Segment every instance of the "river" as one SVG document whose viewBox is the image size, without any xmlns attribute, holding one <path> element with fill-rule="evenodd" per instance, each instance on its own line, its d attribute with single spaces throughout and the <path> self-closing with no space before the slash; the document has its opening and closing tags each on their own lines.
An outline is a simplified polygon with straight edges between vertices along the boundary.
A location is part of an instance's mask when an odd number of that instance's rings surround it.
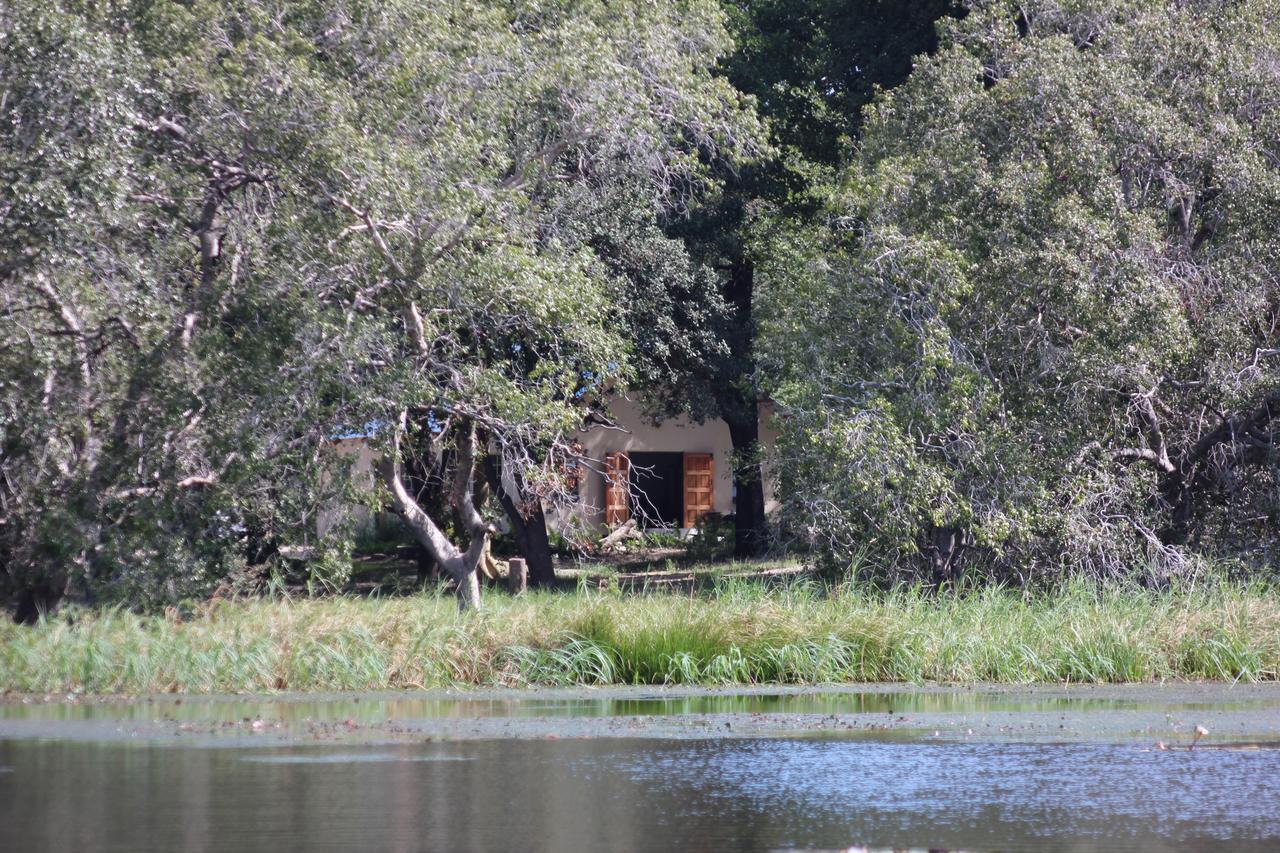
<svg viewBox="0 0 1280 853">
<path fill-rule="evenodd" d="M 1172 687 L 916 690 L 893 687 L 728 691 L 626 689 L 261 697 L 165 698 L 94 702 L 77 697 L 16 697 L 0 704 L 0 851 L 165 851 L 773 850 L 846 848 L 854 845 L 979 850 L 1280 850 L 1280 687 L 1193 685 Z"/>
</svg>

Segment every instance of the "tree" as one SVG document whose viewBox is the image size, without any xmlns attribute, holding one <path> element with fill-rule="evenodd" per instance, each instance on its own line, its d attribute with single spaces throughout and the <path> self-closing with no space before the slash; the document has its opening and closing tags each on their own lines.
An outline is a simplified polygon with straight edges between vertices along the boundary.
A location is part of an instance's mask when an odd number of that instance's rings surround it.
<svg viewBox="0 0 1280 853">
<path fill-rule="evenodd" d="M 1177 571 L 1193 553 L 1233 553 L 1247 545 L 1264 562 L 1275 552 L 1276 498 L 1277 347 L 1280 186 L 1275 9 L 1264 3 L 977 2 L 961 22 L 947 22 L 941 49 L 869 112 L 861 145 L 830 212 L 835 251 L 800 246 L 803 269 L 769 306 L 771 365 L 781 365 L 779 395 L 793 412 L 784 446 L 789 516 L 836 558 L 865 546 L 889 560 L 919 554 L 935 581 L 951 579 L 964 561 L 1020 574 L 1069 566 L 1113 575 L 1145 564 L 1160 574 Z"/>
<path fill-rule="evenodd" d="M 716 329 L 725 346 L 699 361 L 683 382 L 685 399 L 664 399 L 665 411 L 688 411 L 696 417 L 717 416 L 726 421 L 735 451 L 733 464 L 737 498 L 734 552 L 739 556 L 757 555 L 768 546 L 759 432 L 759 400 L 768 395 L 758 363 L 756 304 L 779 264 L 770 254 L 776 228 L 789 231 L 812 220 L 821 208 L 827 182 L 861 123 L 861 111 L 878 87 L 892 87 L 907 76 L 914 56 L 935 47 L 934 21 L 956 7 L 945 0 L 916 0 L 888 3 L 877 0 L 725 0 L 736 42 L 735 51 L 724 60 L 720 70 L 738 90 L 753 96 L 770 129 L 772 156 L 721 170 L 721 191 L 698 199 L 687 217 L 672 219 L 669 233 L 684 240 L 694 261 L 719 273 L 724 310 L 717 317 Z"/>
<path fill-rule="evenodd" d="M 714 272 L 690 260 L 685 244 L 664 234 L 662 222 L 679 211 L 684 196 L 701 189 L 697 186 L 677 194 L 655 194 L 652 185 L 623 175 L 581 175 L 549 199 L 541 229 L 567 247 L 574 247 L 592 256 L 609 306 L 604 322 L 625 346 L 624 371 L 615 368 L 609 376 L 591 377 L 578 400 L 583 421 L 594 424 L 609 422 L 608 396 L 619 391 L 638 392 L 656 414 L 686 412 L 699 419 L 715 411 L 706 397 L 692 392 L 701 380 L 700 364 L 723 355 L 724 345 L 718 334 L 724 313 Z M 544 505 L 550 504 L 569 511 L 579 496 L 560 487 L 558 477 L 526 476 L 526 472 L 545 468 L 549 449 L 544 447 L 518 465 L 487 465 L 488 483 L 505 511 L 521 553 L 528 562 L 530 583 L 549 582 L 554 578 Z M 568 463 L 577 468 L 598 466 L 602 461 L 582 458 L 567 462 L 562 447 L 557 472 L 562 476 Z M 745 153 L 756 147 L 749 136 L 742 147 Z"/>
<path fill-rule="evenodd" d="M 709 76 L 709 66 L 725 43 L 713 8 L 698 3 L 662 10 L 638 3 L 620 22 L 613 7 L 577 4 L 563 9 L 543 4 L 526 8 L 494 7 L 481 34 L 495 43 L 470 43 L 431 64 L 441 82 L 403 102 L 381 99 L 382 110 L 436 100 L 455 110 L 447 127 L 433 120 L 401 144 L 402 116 L 359 117 L 359 134 L 385 127 L 378 152 L 397 161 L 394 174 L 357 160 L 325 190 L 364 239 L 348 244 L 360 259 L 332 269 L 360 269 L 367 280 L 355 297 L 368 306 L 354 321 L 364 328 L 362 369 L 348 380 L 366 391 L 354 407 L 388 426 L 384 474 L 394 505 L 437 562 L 458 582 L 463 605 L 478 605 L 475 568 L 492 528 L 474 498 L 474 469 L 480 452 L 498 455 L 522 488 L 542 498 L 567 489 L 566 440 L 580 414 L 577 404 L 585 386 L 624 369 L 624 345 L 608 322 L 607 294 L 591 253 L 557 241 L 542 211 L 558 194 L 557 183 L 630 175 L 658 194 L 692 175 L 697 153 L 733 146 L 750 124 L 730 89 Z M 453 499 L 467 538 L 466 547 L 452 543 L 405 486 L 398 464 L 403 453 L 427 435 L 454 445 Z M 482 92 L 472 91 L 476 62 L 492 70 Z M 438 199 L 421 193 L 424 186 L 444 190 Z M 461 130 L 475 136 L 464 141 L 447 138 Z"/>
<path fill-rule="evenodd" d="M 316 479 L 314 429 L 298 401 L 279 391 L 280 352 L 270 341 L 289 338 L 304 315 L 292 289 L 262 278 L 250 289 L 259 241 L 243 205 L 264 181 L 235 154 L 208 147 L 157 106 L 153 60 L 138 40 L 124 37 L 132 7 L 106 11 L 17 2 L 0 11 L 0 139 L 0 315 L 0 589 L 18 596 L 17 618 L 27 622 L 68 592 L 170 597 L 202 591 L 246 561 L 246 530 L 268 531 L 305 513 Z M 284 495 L 273 494 L 280 472 L 291 472 Z M 295 415 L 285 431 L 261 426 L 281 422 L 284 411 Z M 234 236 L 235 254 L 227 263 L 221 245 Z"/>
<path fill-rule="evenodd" d="M 474 565 L 491 529 L 473 490 L 480 457 L 493 453 L 541 490 L 563 487 L 563 440 L 576 424 L 583 385 L 626 370 L 625 343 L 608 323 L 606 274 L 589 250 L 561 244 L 547 228 L 546 207 L 567 182 L 630 180 L 656 198 L 696 180 L 702 158 L 741 147 L 754 131 L 738 95 L 709 71 L 728 46 L 717 7 L 697 0 L 656 8 L 646 3 L 321 3 L 173 2 L 13 11 L 17 39 L 5 37 L 6 139 L 19 141 L 4 164 L 10 192 L 3 263 L 7 318 L 39 317 L 41 322 L 6 327 L 4 466 L 12 476 L 4 488 L 4 564 L 14 589 L 36 589 L 58 573 L 66 547 L 92 577 L 156 571 L 156 562 L 137 559 L 138 529 L 158 506 L 165 543 L 186 538 L 225 554 L 305 535 L 323 477 L 327 438 L 346 427 L 373 429 L 381 445 L 387 494 L 422 543 L 458 583 L 463 604 L 478 604 Z M 462 532 L 454 542 L 400 476 L 409 453 L 442 445 Z M 38 424 L 24 424 L 22 413 L 44 398 L 61 407 Z M 195 556 L 206 580 L 226 573 L 208 554 Z M 56 140 L 67 162 L 50 162 L 45 153 Z M 67 528 L 87 531 L 68 547 Z M 118 540 L 120 561 L 105 559 Z"/>
</svg>

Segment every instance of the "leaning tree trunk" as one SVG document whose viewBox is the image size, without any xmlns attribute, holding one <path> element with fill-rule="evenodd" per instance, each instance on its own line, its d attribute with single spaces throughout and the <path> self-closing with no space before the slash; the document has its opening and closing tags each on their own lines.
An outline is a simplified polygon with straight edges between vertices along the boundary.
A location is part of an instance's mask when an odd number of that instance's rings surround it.
<svg viewBox="0 0 1280 853">
<path fill-rule="evenodd" d="M 1112 451 L 1112 459 L 1121 464 L 1140 462 L 1153 466 L 1159 473 L 1159 505 L 1166 513 L 1166 522 L 1158 534 L 1164 545 L 1184 545 L 1188 543 L 1198 514 L 1199 495 L 1211 488 L 1214 459 L 1227 466 L 1271 464 L 1277 449 L 1276 423 L 1280 422 L 1280 392 L 1272 391 L 1262 397 L 1255 407 L 1222 418 L 1218 426 L 1206 433 L 1175 457 L 1167 446 L 1159 419 L 1149 393 L 1136 397 L 1139 413 L 1145 421 L 1148 446 L 1119 448 Z"/>
<path fill-rule="evenodd" d="M 457 583 L 459 610 L 479 609 L 481 604 L 478 568 L 492 530 L 483 520 L 474 503 L 474 462 L 475 428 L 473 423 L 465 424 L 459 431 L 456 467 L 453 483 L 453 495 L 459 518 L 471 538 L 465 552 L 454 545 L 403 484 L 400 465 L 400 437 L 404 433 L 407 414 L 402 412 L 395 443 L 381 464 L 382 475 L 391 493 L 395 508 L 414 534 L 420 545 L 428 551 L 444 572 Z"/>
<path fill-rule="evenodd" d="M 1227 418 L 1213 430 L 1202 436 L 1177 460 L 1177 478 L 1170 477 L 1165 491 L 1171 505 L 1170 527 L 1166 534 L 1171 542 L 1187 542 L 1196 513 L 1196 498 L 1209 478 L 1210 459 L 1216 450 L 1226 449 L 1230 465 L 1255 465 L 1274 464 L 1277 447 L 1277 424 L 1280 420 L 1280 392 L 1273 391 L 1263 397 L 1253 409 L 1239 412 Z"/>
</svg>

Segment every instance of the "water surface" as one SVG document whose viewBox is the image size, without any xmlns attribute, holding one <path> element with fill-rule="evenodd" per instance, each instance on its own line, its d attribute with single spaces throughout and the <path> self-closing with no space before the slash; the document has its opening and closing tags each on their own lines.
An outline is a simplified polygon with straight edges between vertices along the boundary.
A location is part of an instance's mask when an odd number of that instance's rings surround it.
<svg viewBox="0 0 1280 853">
<path fill-rule="evenodd" d="M 834 849 L 857 845 L 990 850 L 1152 850 L 1195 849 L 1280 850 L 1280 690 L 1200 687 L 1167 690 L 679 692 L 643 690 L 360 697 L 250 698 L 122 703 L 0 705 L 0 850 L 192 851 Z M 1211 721 L 1211 735 L 1189 750 L 1196 719 Z"/>
</svg>

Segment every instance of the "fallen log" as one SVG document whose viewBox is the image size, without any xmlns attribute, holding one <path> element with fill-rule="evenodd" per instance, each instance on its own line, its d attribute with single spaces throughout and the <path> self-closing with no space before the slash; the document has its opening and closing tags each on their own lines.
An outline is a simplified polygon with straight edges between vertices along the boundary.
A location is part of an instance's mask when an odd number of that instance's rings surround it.
<svg viewBox="0 0 1280 853">
<path fill-rule="evenodd" d="M 643 539 L 643 534 L 639 531 L 637 521 L 633 519 L 629 519 L 600 540 L 597 547 L 600 553 L 607 553 L 628 539 Z"/>
</svg>

